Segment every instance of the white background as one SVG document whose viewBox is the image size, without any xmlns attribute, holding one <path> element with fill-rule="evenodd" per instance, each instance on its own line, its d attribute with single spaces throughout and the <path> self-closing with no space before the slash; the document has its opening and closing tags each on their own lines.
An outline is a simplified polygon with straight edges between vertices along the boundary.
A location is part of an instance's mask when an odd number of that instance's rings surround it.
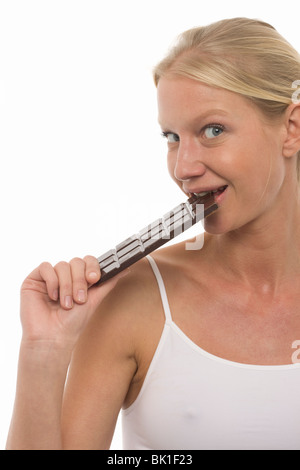
<svg viewBox="0 0 300 470">
<path fill-rule="evenodd" d="M 169 178 L 166 167 L 165 147 L 157 122 L 156 93 L 151 74 L 152 68 L 164 54 L 175 37 L 183 30 L 225 18 L 240 16 L 263 19 L 273 25 L 300 51 L 299 20 L 299 1 L 279 2 L 261 1 L 257 2 L 182 0 L 0 0 L 0 199 L 1 203 L 0 286 L 1 300 L 0 323 L 0 449 L 4 448 L 13 405 L 19 343 L 21 332 L 19 321 L 19 289 L 23 279 L 42 261 L 47 260 L 54 264 L 60 260 L 90 254 L 98 256 L 184 200 L 184 196 Z M 111 448 L 119 450 L 122 445 L 119 424 Z"/>
</svg>

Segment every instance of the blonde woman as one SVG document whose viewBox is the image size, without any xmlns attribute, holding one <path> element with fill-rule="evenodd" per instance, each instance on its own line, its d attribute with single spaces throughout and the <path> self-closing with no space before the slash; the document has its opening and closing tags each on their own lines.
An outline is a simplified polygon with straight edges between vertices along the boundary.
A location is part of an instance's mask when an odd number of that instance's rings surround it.
<svg viewBox="0 0 300 470">
<path fill-rule="evenodd" d="M 109 448 L 119 412 L 123 408 L 124 449 L 300 449 L 300 367 L 295 358 L 294 346 L 300 338 L 300 209 L 298 163 L 300 147 L 300 105 L 297 99 L 300 62 L 299 54 L 269 25 L 260 21 L 238 18 L 190 30 L 182 34 L 166 58 L 155 68 L 154 76 L 158 94 L 159 121 L 168 146 L 168 165 L 171 176 L 186 195 L 212 191 L 220 209 L 205 220 L 205 241 L 202 250 L 186 250 L 184 242 L 156 251 L 153 256 L 137 263 L 124 278 L 111 280 L 99 287 L 91 287 L 101 276 L 96 258 L 76 259 L 53 267 L 45 262 L 24 281 L 21 294 L 21 314 L 23 329 L 15 407 L 7 444 L 8 449 L 102 449 Z"/>
</svg>

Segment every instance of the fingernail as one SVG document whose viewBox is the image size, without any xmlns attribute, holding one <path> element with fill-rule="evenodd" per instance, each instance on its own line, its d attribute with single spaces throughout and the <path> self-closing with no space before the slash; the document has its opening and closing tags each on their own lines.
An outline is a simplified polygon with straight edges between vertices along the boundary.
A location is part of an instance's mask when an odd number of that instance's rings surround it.
<svg viewBox="0 0 300 470">
<path fill-rule="evenodd" d="M 68 308 L 72 308 L 73 302 L 72 297 L 70 296 L 66 296 L 65 299 L 65 307 Z"/>
<path fill-rule="evenodd" d="M 56 301 L 58 300 L 58 289 L 55 289 L 53 292 L 53 300 Z"/>
<path fill-rule="evenodd" d="M 99 278 L 99 274 L 98 274 L 95 272 L 90 272 L 88 276 L 89 276 L 89 280 L 92 282 L 94 282 L 98 280 Z"/>
<path fill-rule="evenodd" d="M 80 302 L 84 303 L 86 300 L 86 294 L 84 290 L 79 290 L 77 296 L 78 302 Z"/>
</svg>

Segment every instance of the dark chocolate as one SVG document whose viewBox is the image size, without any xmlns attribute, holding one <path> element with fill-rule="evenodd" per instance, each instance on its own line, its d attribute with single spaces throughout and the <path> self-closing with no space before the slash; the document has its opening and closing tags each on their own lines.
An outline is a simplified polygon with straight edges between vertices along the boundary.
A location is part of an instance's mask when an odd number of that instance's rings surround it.
<svg viewBox="0 0 300 470">
<path fill-rule="evenodd" d="M 166 243 L 218 209 L 218 205 L 215 203 L 212 194 L 204 196 L 192 196 L 186 202 L 179 205 L 159 219 L 125 240 L 121 243 L 98 258 L 101 271 L 101 278 L 98 284 L 102 283 L 119 273 Z"/>
</svg>

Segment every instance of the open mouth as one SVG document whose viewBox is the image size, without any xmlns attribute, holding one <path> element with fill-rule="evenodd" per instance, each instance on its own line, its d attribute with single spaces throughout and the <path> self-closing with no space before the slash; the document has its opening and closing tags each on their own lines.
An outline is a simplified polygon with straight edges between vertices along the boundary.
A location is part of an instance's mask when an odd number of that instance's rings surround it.
<svg viewBox="0 0 300 470">
<path fill-rule="evenodd" d="M 203 197 L 207 196 L 208 197 L 213 197 L 218 196 L 224 192 L 227 189 L 228 185 L 225 185 L 215 190 L 211 191 L 207 191 L 199 193 L 192 193 L 197 197 Z"/>
</svg>

